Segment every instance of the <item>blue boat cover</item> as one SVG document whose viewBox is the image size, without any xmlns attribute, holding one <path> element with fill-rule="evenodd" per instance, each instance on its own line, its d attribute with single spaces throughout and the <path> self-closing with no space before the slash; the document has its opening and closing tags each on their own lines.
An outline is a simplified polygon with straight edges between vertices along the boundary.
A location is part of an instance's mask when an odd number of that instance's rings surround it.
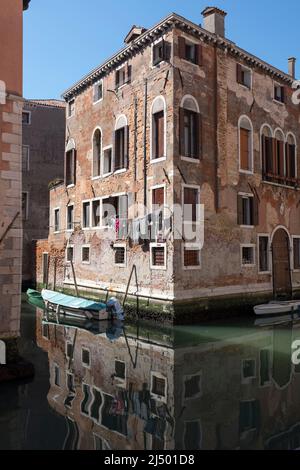
<svg viewBox="0 0 300 470">
<path fill-rule="evenodd" d="M 102 303 L 98 303 L 92 300 L 88 300 L 71 296 L 56 292 L 47 290 L 42 290 L 42 297 L 44 301 L 48 301 L 55 305 L 59 305 L 63 307 L 77 310 L 100 311 L 106 309 L 106 304 Z"/>
</svg>

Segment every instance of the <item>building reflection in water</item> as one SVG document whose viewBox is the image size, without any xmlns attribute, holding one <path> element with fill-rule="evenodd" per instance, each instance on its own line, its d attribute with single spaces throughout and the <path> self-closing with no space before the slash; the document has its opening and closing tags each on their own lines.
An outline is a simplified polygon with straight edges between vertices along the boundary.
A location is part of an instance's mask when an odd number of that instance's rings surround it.
<svg viewBox="0 0 300 470">
<path fill-rule="evenodd" d="M 56 412 L 65 417 L 67 428 L 64 449 L 194 450 L 201 449 L 295 449 L 300 447 L 300 367 L 292 365 L 292 343 L 300 338 L 300 321 L 259 327 L 241 325 L 236 327 L 223 325 L 183 327 L 167 330 L 156 329 L 143 325 L 112 326 L 107 323 L 96 324 L 77 322 L 62 325 L 44 321 L 42 310 L 37 310 L 37 344 L 48 353 L 50 372 L 49 404 Z"/>
</svg>

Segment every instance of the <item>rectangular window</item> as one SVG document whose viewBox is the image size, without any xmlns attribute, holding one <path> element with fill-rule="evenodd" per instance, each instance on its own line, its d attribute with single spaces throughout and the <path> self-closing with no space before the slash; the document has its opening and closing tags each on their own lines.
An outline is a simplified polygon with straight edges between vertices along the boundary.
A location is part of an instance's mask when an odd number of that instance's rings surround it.
<svg viewBox="0 0 300 470">
<path fill-rule="evenodd" d="M 94 83 L 93 92 L 94 90 L 93 99 L 94 103 L 95 103 L 103 99 L 103 82 L 101 79 L 101 81 L 95 84 Z"/>
<path fill-rule="evenodd" d="M 166 246 L 164 245 L 154 245 L 156 246 L 151 246 L 151 268 L 154 269 L 166 269 Z"/>
<path fill-rule="evenodd" d="M 43 271 L 43 285 L 46 286 L 47 286 L 48 282 L 49 262 L 49 254 L 47 253 L 43 253 L 42 265 Z"/>
<path fill-rule="evenodd" d="M 131 80 L 131 66 L 128 64 L 126 64 L 118 70 L 117 69 L 115 77 L 116 79 L 116 89 L 117 89 L 125 84 L 130 82 Z"/>
<path fill-rule="evenodd" d="M 59 232 L 60 228 L 60 209 L 55 209 L 54 212 L 54 232 Z"/>
<path fill-rule="evenodd" d="M 275 84 L 274 87 L 274 100 L 278 101 L 279 102 L 284 103 L 285 99 L 285 95 L 284 90 L 285 92 L 284 86 L 279 85 Z"/>
<path fill-rule="evenodd" d="M 28 220 L 29 204 L 29 193 L 27 192 L 22 192 L 22 217 L 23 221 L 24 221 Z"/>
<path fill-rule="evenodd" d="M 200 249 L 196 249 L 192 247 L 189 247 L 185 246 L 184 249 L 184 267 L 189 268 L 193 268 L 200 267 L 201 263 L 201 253 Z"/>
<path fill-rule="evenodd" d="M 199 374 L 200 375 L 196 375 L 185 377 L 184 386 L 184 399 L 186 400 L 196 398 L 200 396 L 201 392 L 201 375 Z"/>
<path fill-rule="evenodd" d="M 248 195 L 242 195 L 238 194 L 238 225 L 245 226 L 251 226 L 258 225 L 258 209 L 257 200 L 254 196 Z"/>
<path fill-rule="evenodd" d="M 184 222 L 194 223 L 195 222 L 199 221 L 199 189 L 195 188 L 188 187 L 184 187 Z"/>
<path fill-rule="evenodd" d="M 165 398 L 166 396 L 166 379 L 163 377 L 153 374 L 152 376 L 151 393 L 156 396 L 161 398 Z"/>
<path fill-rule="evenodd" d="M 107 198 L 103 200 L 102 212 L 103 210 L 102 221 L 103 226 L 114 228 L 115 232 L 117 240 L 123 240 L 127 238 L 128 232 L 128 197 L 129 196 L 125 195 Z"/>
<path fill-rule="evenodd" d="M 251 133 L 248 129 L 242 128 L 240 128 L 240 170 L 245 171 L 252 171 L 251 164 L 250 151 L 251 153 L 251 142 L 250 137 L 251 139 Z"/>
<path fill-rule="evenodd" d="M 104 161 L 103 162 L 103 171 L 104 175 L 108 175 L 108 174 L 112 173 L 112 147 L 110 147 L 105 149 L 104 148 L 103 157 Z"/>
<path fill-rule="evenodd" d="M 65 162 L 65 182 L 66 186 L 70 186 L 75 185 L 76 175 L 76 153 L 75 149 L 73 149 L 67 152 L 66 151 Z"/>
<path fill-rule="evenodd" d="M 114 248 L 115 252 L 115 264 L 117 265 L 124 266 L 126 262 L 126 248 L 124 247 L 116 247 Z"/>
<path fill-rule="evenodd" d="M 82 249 L 82 263 L 89 264 L 90 262 L 90 247 L 88 246 L 83 246 Z"/>
<path fill-rule="evenodd" d="M 125 380 L 126 376 L 126 365 L 124 362 L 116 360 L 115 363 L 115 377 L 121 379 Z"/>
<path fill-rule="evenodd" d="M 242 374 L 242 378 L 245 379 L 252 379 L 256 377 L 256 364 L 255 360 L 249 359 L 251 360 L 245 360 L 243 361 Z"/>
<path fill-rule="evenodd" d="M 58 365 L 55 365 L 54 368 L 54 382 L 57 387 L 60 387 L 61 382 L 60 379 L 60 369 Z"/>
<path fill-rule="evenodd" d="M 42 326 L 42 335 L 44 339 L 49 339 L 50 337 L 49 325 L 45 323 L 43 323 Z"/>
<path fill-rule="evenodd" d="M 29 111 L 23 111 L 22 114 L 22 124 L 29 125 L 31 124 L 31 112 Z"/>
<path fill-rule="evenodd" d="M 74 206 L 72 205 L 68 206 L 67 207 L 67 229 L 68 231 L 72 231 L 74 228 Z"/>
<path fill-rule="evenodd" d="M 66 250 L 66 258 L 67 262 L 71 263 L 72 262 L 74 261 L 74 247 L 72 246 L 68 246 Z"/>
<path fill-rule="evenodd" d="M 126 126 L 115 131 L 115 165 L 114 170 L 116 171 L 124 169 L 126 169 L 128 165 L 128 142 L 129 130 L 128 126 Z"/>
<path fill-rule="evenodd" d="M 242 254 L 242 266 L 254 266 L 255 264 L 255 255 L 254 246 L 242 246 L 241 250 Z"/>
<path fill-rule="evenodd" d="M 269 237 L 267 236 L 259 236 L 259 271 L 263 273 L 264 272 L 269 272 L 270 268 L 270 252 Z"/>
<path fill-rule="evenodd" d="M 287 177 L 291 179 L 295 179 L 296 177 L 296 148 L 294 144 L 287 143 L 286 146 L 286 165 Z"/>
<path fill-rule="evenodd" d="M 66 345 L 66 356 L 68 359 L 73 358 L 73 344 L 71 342 L 67 342 Z"/>
<path fill-rule="evenodd" d="M 68 108 L 67 106 L 68 111 L 68 115 L 69 119 L 71 117 L 75 114 L 75 101 L 74 99 L 68 102 Z"/>
<path fill-rule="evenodd" d="M 89 201 L 87 202 L 83 202 L 83 228 L 89 228 L 90 226 L 90 209 L 91 205 Z"/>
<path fill-rule="evenodd" d="M 154 45 L 153 48 L 153 66 L 155 66 L 157 65 L 166 59 L 165 42 L 166 41 L 162 40 L 161 41 Z"/>
<path fill-rule="evenodd" d="M 101 212 L 100 208 L 101 204 L 100 200 L 94 200 L 96 201 L 92 201 L 92 226 L 95 227 L 100 227 L 101 221 Z"/>
<path fill-rule="evenodd" d="M 90 351 L 87 349 L 83 348 L 82 351 L 82 364 L 86 367 L 90 367 L 91 363 L 90 362 Z"/>
<path fill-rule="evenodd" d="M 251 74 L 251 70 L 246 67 L 242 66 L 241 64 L 237 64 L 237 81 L 238 83 L 243 85 L 248 88 L 251 89 L 251 85 L 252 79 Z"/>
<path fill-rule="evenodd" d="M 201 66 L 203 61 L 203 49 L 201 44 L 196 44 L 186 40 L 184 37 L 179 37 L 178 40 L 179 57 L 188 61 L 194 64 Z"/>
<path fill-rule="evenodd" d="M 295 238 L 297 237 L 293 238 L 293 249 L 294 257 L 293 255 L 294 263 L 294 270 L 300 270 L 300 238 Z"/>
<path fill-rule="evenodd" d="M 153 115 L 153 149 L 152 158 L 154 159 L 163 158 L 165 155 L 165 118 L 164 111 L 160 111 Z"/>
<path fill-rule="evenodd" d="M 196 159 L 200 158 L 200 149 L 201 145 L 200 141 L 201 137 L 200 131 L 201 133 L 201 117 L 199 113 L 182 108 L 180 108 L 180 135 L 181 133 L 180 142 L 180 150 L 181 156 L 189 158 Z"/>
<path fill-rule="evenodd" d="M 30 147 L 26 145 L 23 145 L 22 148 L 22 171 L 24 172 L 28 172 L 29 170 L 29 157 Z"/>
</svg>

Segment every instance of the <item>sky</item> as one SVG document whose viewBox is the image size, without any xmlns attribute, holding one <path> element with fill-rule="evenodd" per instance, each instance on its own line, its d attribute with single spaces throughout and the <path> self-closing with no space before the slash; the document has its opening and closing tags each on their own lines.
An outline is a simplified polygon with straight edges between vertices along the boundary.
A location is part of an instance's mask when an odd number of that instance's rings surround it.
<svg viewBox="0 0 300 470">
<path fill-rule="evenodd" d="M 210 4 L 209 0 L 153 0 L 149 1 L 133 0 L 31 0 L 30 7 L 24 14 L 24 96 L 28 99 L 59 99 L 64 91 L 124 46 L 124 38 L 134 24 L 148 28 L 154 25 L 170 13 L 175 12 L 198 24 L 202 23 L 201 13 L 206 6 L 216 6 L 227 11 L 226 26 L 226 37 L 241 47 L 282 70 L 287 71 L 288 57 L 295 56 L 300 60 L 300 30 L 299 26 L 300 10 L 300 0 L 250 0 L 213 0 Z"/>
</svg>

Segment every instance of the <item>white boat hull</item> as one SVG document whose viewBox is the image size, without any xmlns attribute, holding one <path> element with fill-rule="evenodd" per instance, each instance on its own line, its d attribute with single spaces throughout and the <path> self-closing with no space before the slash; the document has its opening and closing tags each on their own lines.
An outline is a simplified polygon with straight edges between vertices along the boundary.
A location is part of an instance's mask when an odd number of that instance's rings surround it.
<svg viewBox="0 0 300 470">
<path fill-rule="evenodd" d="M 273 301 L 268 304 L 260 305 L 254 307 L 254 311 L 256 315 L 261 316 L 265 316 L 278 315 L 292 312 L 299 311 L 300 307 L 300 301 L 294 302 L 277 302 Z"/>
</svg>

